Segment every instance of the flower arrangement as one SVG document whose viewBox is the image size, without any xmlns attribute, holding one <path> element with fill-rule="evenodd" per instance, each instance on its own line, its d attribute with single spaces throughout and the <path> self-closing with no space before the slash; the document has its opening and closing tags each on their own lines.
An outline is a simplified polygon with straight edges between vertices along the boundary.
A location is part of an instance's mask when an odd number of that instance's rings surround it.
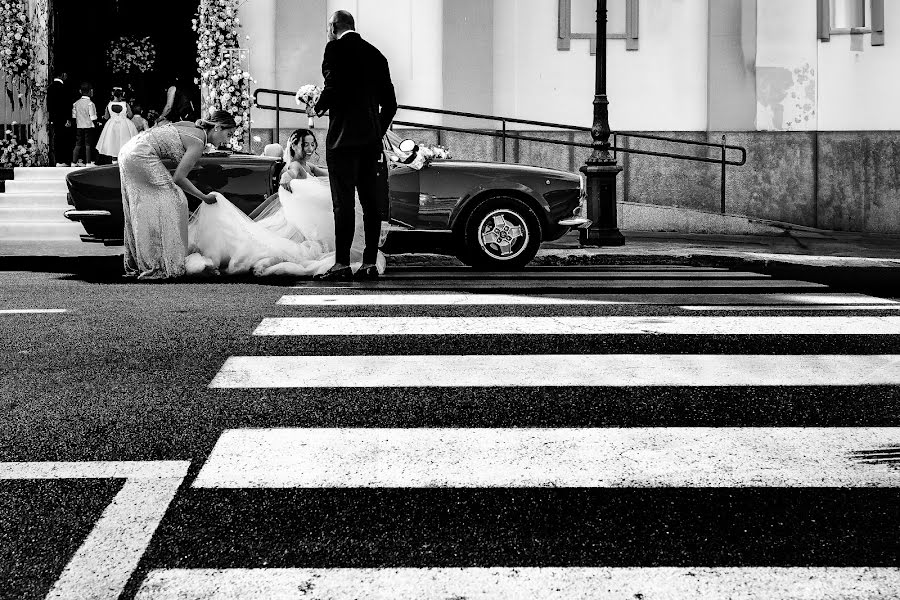
<svg viewBox="0 0 900 600">
<path fill-rule="evenodd" d="M 451 155 L 447 149 L 440 145 L 432 146 L 422 145 L 416 144 L 412 150 L 408 152 L 404 152 L 395 147 L 395 151 L 401 154 L 391 154 L 389 158 L 393 162 L 404 164 L 416 170 L 420 170 L 426 167 L 435 159 L 450 159 Z"/>
<path fill-rule="evenodd" d="M 244 64 L 245 56 L 240 49 L 238 30 L 240 23 L 238 15 L 239 0 L 201 0 L 196 18 L 192 21 L 194 31 L 198 32 L 198 64 L 200 75 L 199 81 L 203 90 L 207 108 L 211 112 L 218 109 L 227 111 L 233 115 L 238 126 L 228 145 L 237 152 L 243 148 L 243 139 L 250 129 L 250 111 L 252 104 L 251 85 L 254 81 Z"/>
<path fill-rule="evenodd" d="M 32 58 L 33 47 L 31 38 L 29 33 L 28 6 L 27 0 L 0 0 L 0 67 L 10 79 L 22 77 L 28 73 Z"/>
<path fill-rule="evenodd" d="M 30 138 L 23 143 L 19 143 L 18 139 L 11 130 L 6 130 L 2 139 L 0 139 L 0 168 L 27 167 L 39 164 L 39 155 L 38 148 L 34 139 Z"/>
<path fill-rule="evenodd" d="M 308 125 L 311 130 L 314 126 L 313 118 L 315 115 L 314 108 L 320 97 L 324 87 L 308 84 L 301 87 L 296 94 L 295 98 L 297 105 L 305 105 L 309 120 Z"/>
<path fill-rule="evenodd" d="M 155 47 L 150 37 L 123 36 L 112 42 L 107 52 L 107 65 L 113 73 L 119 74 L 137 71 L 144 73 L 151 71 L 155 65 L 156 57 Z"/>
</svg>

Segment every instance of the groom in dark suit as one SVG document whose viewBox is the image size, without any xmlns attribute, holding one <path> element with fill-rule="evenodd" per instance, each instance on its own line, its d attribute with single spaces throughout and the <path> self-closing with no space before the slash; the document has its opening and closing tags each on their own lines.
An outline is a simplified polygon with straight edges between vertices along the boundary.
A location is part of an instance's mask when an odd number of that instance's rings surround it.
<svg viewBox="0 0 900 600">
<path fill-rule="evenodd" d="M 334 208 L 335 224 L 336 263 L 330 270 L 317 278 L 329 280 L 352 279 L 354 275 L 349 267 L 351 246 L 355 229 L 355 189 L 358 193 L 364 216 L 365 246 L 362 266 L 354 276 L 359 279 L 373 279 L 378 277 L 376 262 L 381 223 L 377 193 L 378 162 L 383 160 L 382 140 L 397 110 L 397 103 L 387 61 L 379 50 L 364 40 L 355 30 L 354 18 L 348 11 L 337 11 L 328 22 L 328 38 L 323 61 L 324 88 L 313 110 L 320 116 L 328 110 L 330 119 L 326 142 L 326 156 Z"/>
</svg>

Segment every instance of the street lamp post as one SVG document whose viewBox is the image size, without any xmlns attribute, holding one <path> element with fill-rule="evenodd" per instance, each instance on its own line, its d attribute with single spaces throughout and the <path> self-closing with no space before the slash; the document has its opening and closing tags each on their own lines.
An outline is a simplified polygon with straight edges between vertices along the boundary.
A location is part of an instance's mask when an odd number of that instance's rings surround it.
<svg viewBox="0 0 900 600">
<path fill-rule="evenodd" d="M 624 238 L 618 228 L 617 220 L 616 191 L 617 176 L 623 170 L 610 152 L 611 145 L 609 141 L 611 133 L 609 122 L 608 107 L 609 103 L 606 92 L 606 60 L 607 0 L 597 0 L 597 37 L 596 70 L 593 124 L 591 129 L 593 151 L 580 170 L 585 174 L 587 181 L 587 217 L 593 222 L 588 228 L 581 230 L 581 244 L 591 246 L 616 246 L 624 244 Z"/>
</svg>

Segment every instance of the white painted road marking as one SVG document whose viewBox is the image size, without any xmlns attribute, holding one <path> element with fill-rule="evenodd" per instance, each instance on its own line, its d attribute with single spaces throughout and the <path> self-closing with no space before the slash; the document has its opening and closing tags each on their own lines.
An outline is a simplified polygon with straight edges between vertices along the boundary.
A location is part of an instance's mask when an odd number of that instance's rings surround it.
<svg viewBox="0 0 900 600">
<path fill-rule="evenodd" d="M 118 599 L 151 540 L 154 533 L 187 473 L 190 462 L 173 461 L 158 462 L 0 463 L 0 480 L 21 479 L 93 479 L 124 478 L 126 481 L 68 564 L 46 598 L 51 599 L 70 599 L 111 600 Z"/>
<path fill-rule="evenodd" d="M 351 336 L 396 335 L 601 335 L 627 334 L 710 335 L 900 335 L 900 317 L 888 316 L 602 316 L 512 317 L 336 317 L 307 317 L 265 318 L 253 333 L 257 336 Z"/>
<path fill-rule="evenodd" d="M 160 570 L 150 572 L 136 596 L 136 600 L 297 600 L 304 598 L 343 600 L 445 600 L 455 598 L 474 600 L 615 600 L 642 598 L 649 600 L 774 600 L 869 600 L 895 597 L 900 585 L 900 568 L 837 567 L 649 568 L 517 568 L 283 569 Z"/>
<path fill-rule="evenodd" d="M 815 385 L 821 386 L 900 385 L 900 355 L 657 355 L 579 355 L 488 355 L 332 356 L 257 356 L 229 357 L 210 384 L 210 388 L 299 388 L 426 387 L 641 386 L 768 386 Z"/>
<path fill-rule="evenodd" d="M 899 302 L 858 294 L 638 294 L 554 294 L 550 295 L 454 293 L 387 293 L 374 294 L 362 293 L 323 294 L 311 293 L 283 296 L 277 303 L 283 306 L 313 307 L 334 306 L 407 306 L 424 305 L 428 306 L 459 305 L 485 306 L 500 305 L 721 305 L 725 311 L 732 305 L 832 305 L 866 305 L 871 304 L 900 306 Z M 307 288 L 307 292 L 323 288 Z"/>
<path fill-rule="evenodd" d="M 324 294 L 287 295 L 281 298 L 277 304 L 288 306 L 374 306 L 457 305 L 487 306 L 502 305 L 609 305 L 624 304 L 620 301 L 554 297 L 550 296 L 529 296 L 525 295 L 448 293 L 448 294 Z"/>
<path fill-rule="evenodd" d="M 412 289 L 438 290 L 443 289 L 486 289 L 492 292 L 499 289 L 520 291 L 525 287 L 532 293 L 537 289 L 548 288 L 605 289 L 652 288 L 676 288 L 680 289 L 695 288 L 729 288 L 818 289 L 823 290 L 829 287 L 824 284 L 793 280 L 783 280 L 760 278 L 750 279 L 746 278 L 730 279 L 717 278 L 713 275 L 703 275 L 702 279 L 689 278 L 627 279 L 614 278 L 606 279 L 566 278 L 553 279 L 545 278 L 532 278 L 525 282 L 521 280 L 483 276 L 476 278 L 395 279 L 383 278 L 373 282 L 358 283 L 352 286 L 306 285 L 303 289 L 343 289 L 404 291 Z"/>
<path fill-rule="evenodd" d="M 867 464 L 851 458 L 851 453 L 884 447 L 900 447 L 900 428 L 700 428 L 507 428 L 462 428 L 248 429 L 224 431 L 192 486 L 203 488 L 623 488 L 674 487 L 900 487 L 900 471 L 887 464 Z"/>
<path fill-rule="evenodd" d="M 680 306 L 681 309 L 692 311 L 862 311 L 869 310 L 873 311 L 884 310 L 900 310 L 900 304 L 860 304 L 850 305 L 825 304 L 821 305 L 733 305 L 729 306 L 719 305 L 690 305 Z"/>
<path fill-rule="evenodd" d="M 66 313 L 68 309 L 0 309 L 0 315 L 25 314 L 59 314 Z"/>
</svg>

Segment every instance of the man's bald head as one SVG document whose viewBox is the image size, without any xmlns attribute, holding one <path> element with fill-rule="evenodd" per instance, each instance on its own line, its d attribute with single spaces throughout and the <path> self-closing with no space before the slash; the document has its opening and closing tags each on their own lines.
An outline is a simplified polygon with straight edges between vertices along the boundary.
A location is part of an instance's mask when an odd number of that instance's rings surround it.
<svg viewBox="0 0 900 600">
<path fill-rule="evenodd" d="M 331 17 L 329 21 L 328 34 L 329 40 L 335 40 L 342 32 L 350 30 L 355 30 L 355 20 L 350 12 L 343 10 L 337 10 Z"/>
</svg>

